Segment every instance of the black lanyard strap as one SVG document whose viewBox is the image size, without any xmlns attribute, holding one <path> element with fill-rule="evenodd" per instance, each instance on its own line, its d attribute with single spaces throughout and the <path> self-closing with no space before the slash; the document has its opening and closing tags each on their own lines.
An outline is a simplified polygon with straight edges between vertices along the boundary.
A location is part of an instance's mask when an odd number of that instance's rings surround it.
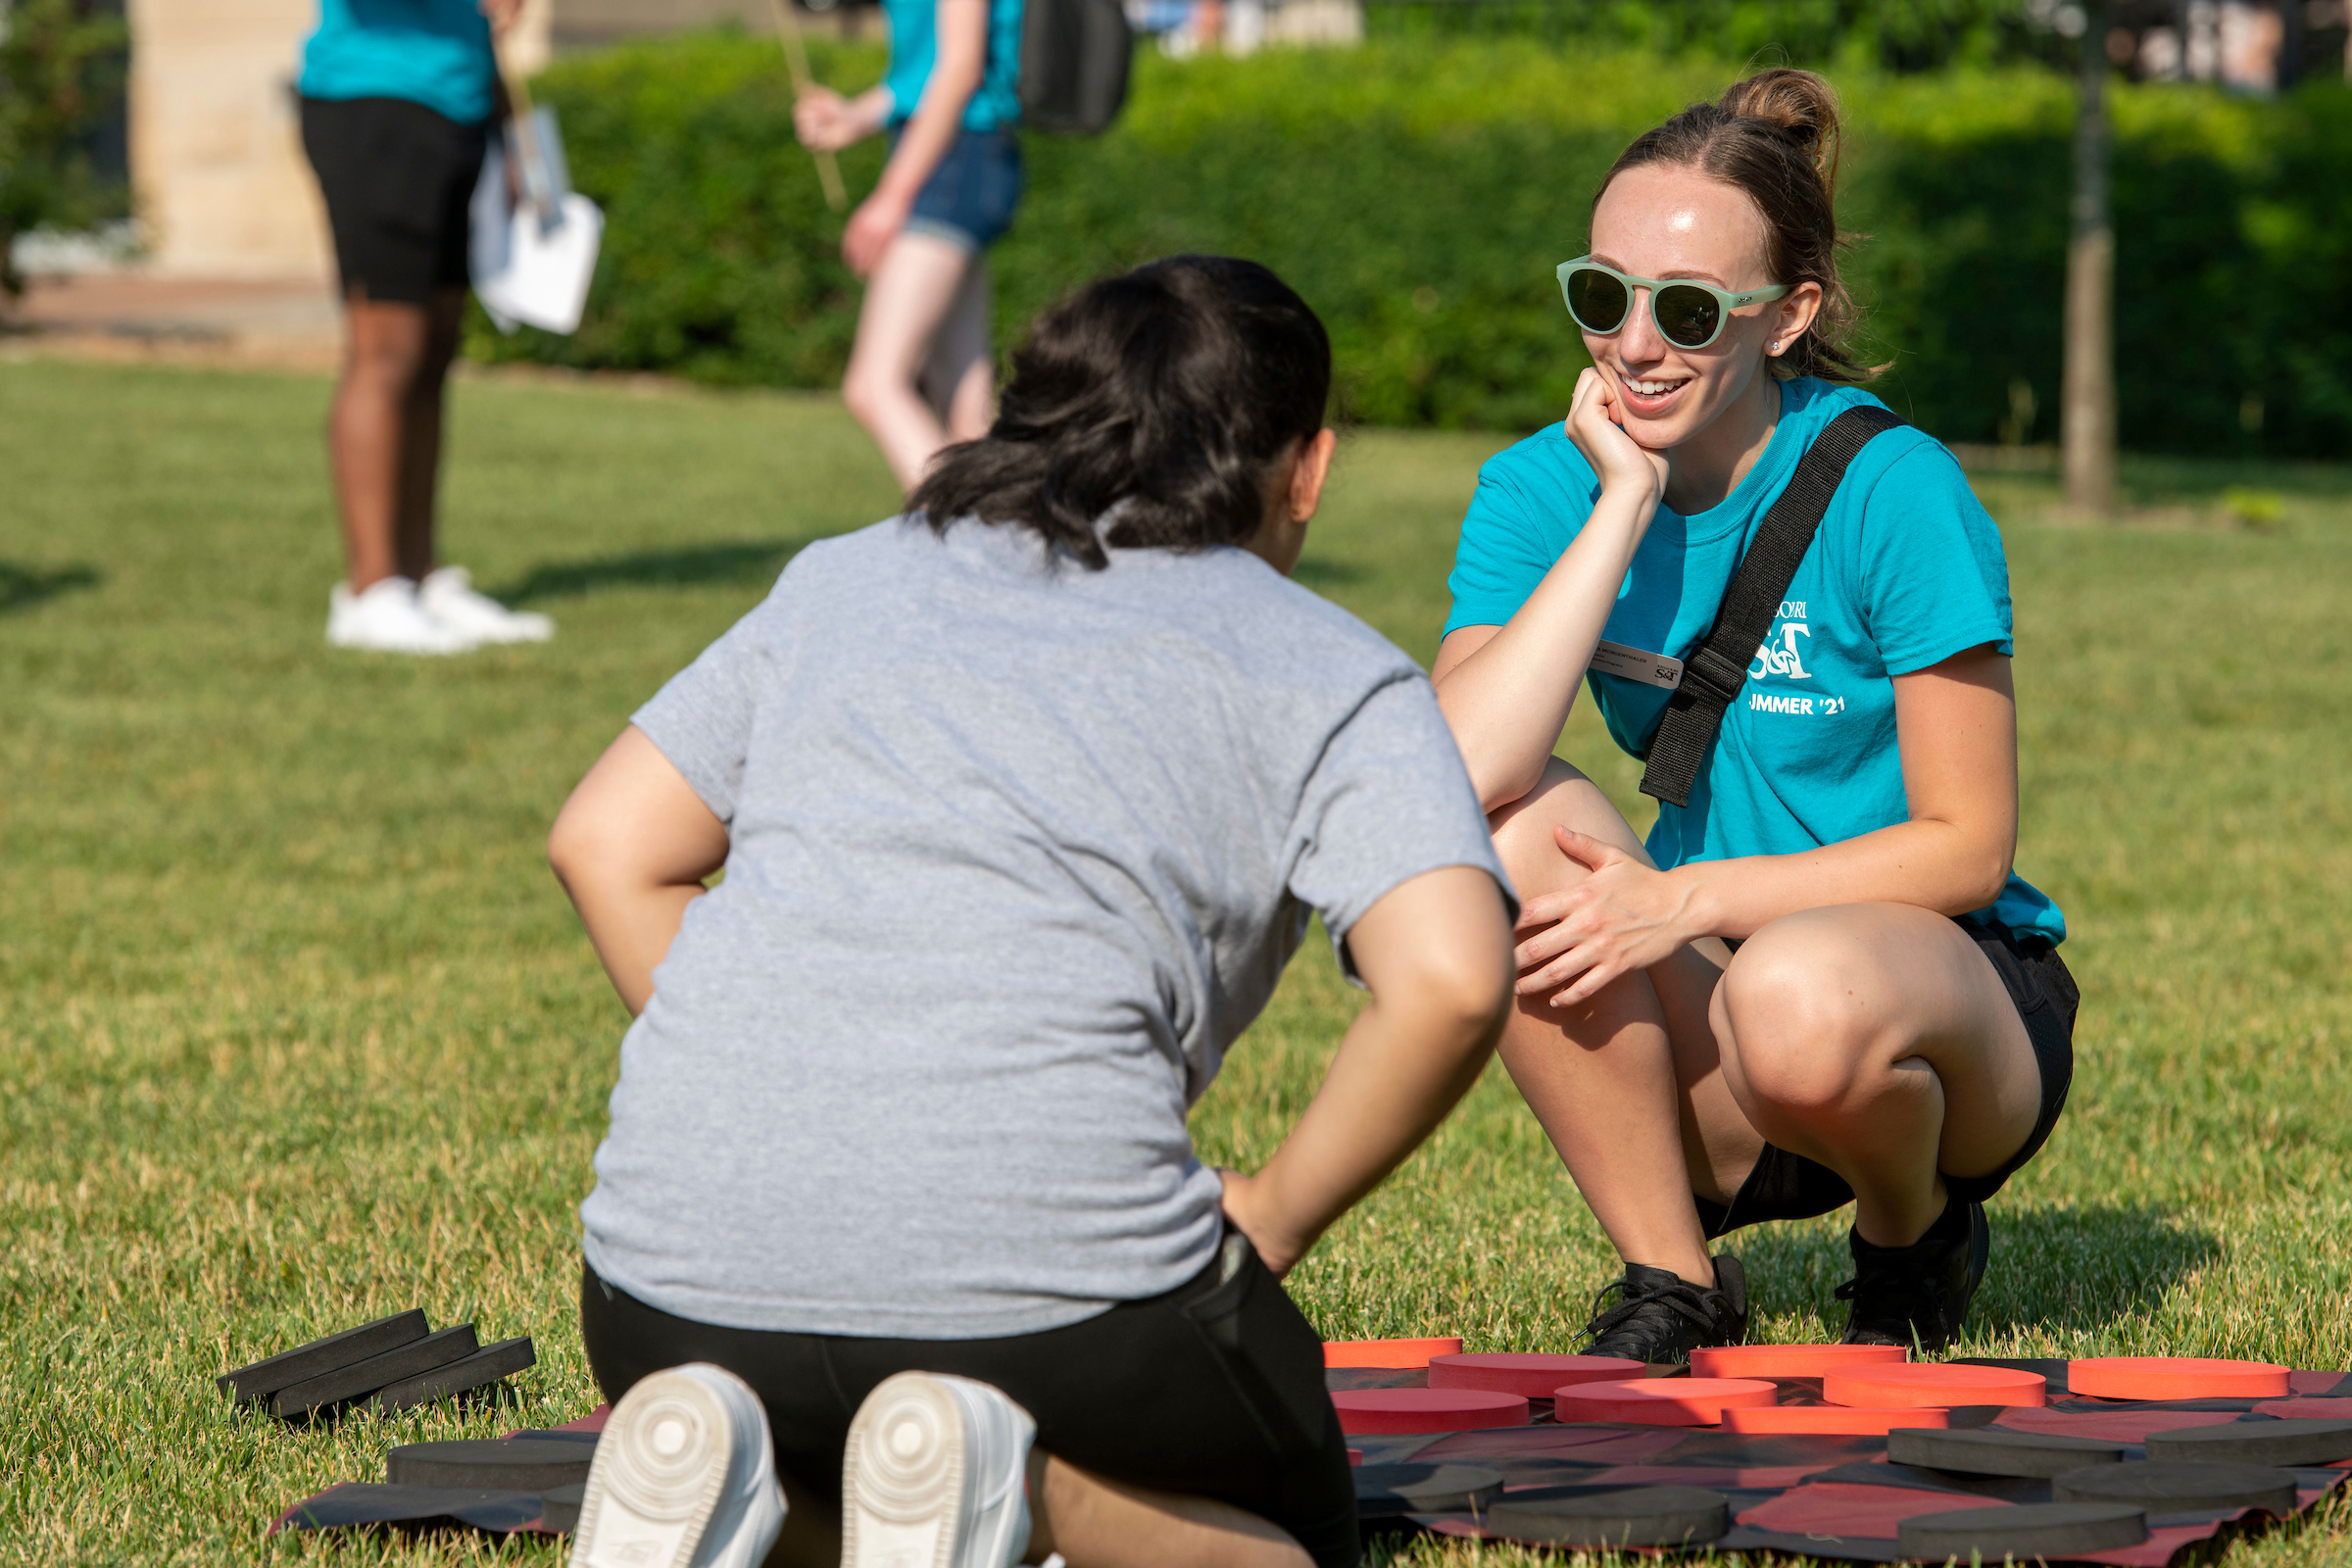
<svg viewBox="0 0 2352 1568">
<path fill-rule="evenodd" d="M 1873 437 L 1906 422 L 1880 407 L 1856 406 L 1838 414 L 1813 442 L 1736 568 L 1712 628 L 1684 658 L 1684 671 L 1647 752 L 1642 793 L 1684 808 L 1727 710 L 1747 679 L 1747 673 L 1852 459 Z"/>
</svg>

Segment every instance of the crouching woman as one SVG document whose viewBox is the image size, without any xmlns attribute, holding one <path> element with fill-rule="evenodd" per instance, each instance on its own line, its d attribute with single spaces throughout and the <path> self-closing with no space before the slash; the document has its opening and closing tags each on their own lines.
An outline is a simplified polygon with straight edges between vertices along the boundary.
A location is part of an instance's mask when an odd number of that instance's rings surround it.
<svg viewBox="0 0 2352 1568">
<path fill-rule="evenodd" d="M 617 1404 L 586 1494 L 575 1563 L 759 1562 L 788 1498 L 777 1561 L 986 1564 L 1350 1564 L 1358 1552 L 1347 1450 L 1323 1387 L 1319 1340 L 1278 1283 L 1321 1232 L 1418 1145 L 1475 1079 L 1508 1007 L 1510 904 L 1480 809 L 1428 684 L 1405 655 L 1289 579 L 1330 466 L 1328 338 L 1308 307 L 1273 274 L 1248 262 L 1181 257 L 1093 284 L 1040 320 L 987 437 L 948 451 L 902 516 L 803 551 L 766 600 L 643 708 L 564 808 L 551 854 L 613 983 L 633 1012 L 585 1222 L 582 1331 L 595 1378 Z M 1184 1120 L 1303 937 L 1314 912 L 1370 995 L 1290 1138 L 1254 1176 L 1210 1170 L 1194 1157 Z"/>
<path fill-rule="evenodd" d="M 2055 949 L 2066 933 L 2059 909 L 2012 869 L 2019 810 L 2009 590 L 1999 535 L 1948 451 L 1911 427 L 1880 429 L 1836 476 L 1798 477 L 1831 425 L 1891 424 L 1851 347 L 1833 199 L 1838 110 L 1821 77 L 1784 69 L 1755 75 L 1635 140 L 1603 182 L 1592 213 L 1590 253 L 1558 268 L 1565 303 L 1591 357 L 1566 418 L 1488 462 L 1463 525 L 1436 685 L 1528 910 L 1520 1003 L 1500 1052 L 1627 1267 L 1592 1328 L 1593 1352 L 1662 1362 L 1742 1338 L 1748 1313 L 1742 1270 L 1706 1244 L 1744 1225 L 1854 1207 L 1846 1341 L 1941 1348 L 1961 1328 L 1990 1256 L 1986 1200 L 2044 1145 L 2065 1103 L 2077 992 Z M 1683 803 L 1662 805 L 1645 850 L 1600 790 L 1551 752 L 1584 677 L 1618 744 L 1649 758 L 1677 684 L 1776 508 L 1829 497 L 1785 594 L 1757 591 L 1768 626 Z"/>
</svg>

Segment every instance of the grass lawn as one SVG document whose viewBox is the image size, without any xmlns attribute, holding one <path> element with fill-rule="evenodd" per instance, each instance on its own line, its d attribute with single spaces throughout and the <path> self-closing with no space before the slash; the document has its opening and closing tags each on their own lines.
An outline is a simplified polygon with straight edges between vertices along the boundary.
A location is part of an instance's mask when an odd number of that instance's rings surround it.
<svg viewBox="0 0 2352 1568">
<path fill-rule="evenodd" d="M 334 1481 L 378 1478 L 387 1445 L 570 1420 L 596 1403 L 575 1330 L 576 1224 L 624 1020 L 541 857 L 544 832 L 562 797 L 642 699 L 755 602 L 796 546 L 892 511 L 887 473 L 830 401 L 485 380 L 458 388 L 446 542 L 482 584 L 559 618 L 553 645 L 438 662 L 330 654 L 320 643 L 325 594 L 339 567 L 318 434 L 327 385 L 302 377 L 0 362 L 0 1559 L 10 1563 L 558 1560 L 554 1544 L 262 1536 L 282 1506 Z M 2351 469 L 2248 474 L 2157 461 L 2126 465 L 2150 525 L 2072 528 L 2048 519 L 2049 478 L 1986 475 L 2017 587 L 2025 798 L 2021 869 L 2066 906 L 2084 996 L 2073 1103 L 2050 1149 L 1996 1203 L 1994 1262 L 1966 1348 L 1995 1353 L 2185 1352 L 2352 1366 L 2352 928 L 2342 914 L 2352 869 Z M 1598 1230 L 1501 1073 L 1297 1272 L 1295 1294 L 1329 1336 L 1459 1332 L 1477 1348 L 1567 1349 L 1613 1264 Z M 318 1334 L 412 1304 L 492 1336 L 532 1335 L 541 1360 L 501 1404 L 295 1432 L 225 1408 L 213 1374 Z M 1299 575 L 1428 660 L 1442 616 L 1453 526 L 1490 437 L 1358 433 Z M 1203 1156 L 1252 1163 L 1304 1102 L 1352 1004 L 1313 943 L 1194 1120 Z M 1843 1228 L 1827 1220 L 1742 1234 L 1763 1338 L 1817 1338 L 1838 1325 Z M 2232 1561 L 2283 1565 L 2352 1560 L 2352 1508 L 2234 1550 Z M 1579 708 L 1567 749 L 1645 823 L 1634 772 Z M 2261 532 L 2218 521 L 2224 487 L 2252 481 L 2282 493 L 2282 515 Z M 1414 1560 L 1518 1557 L 1419 1547 Z"/>
</svg>

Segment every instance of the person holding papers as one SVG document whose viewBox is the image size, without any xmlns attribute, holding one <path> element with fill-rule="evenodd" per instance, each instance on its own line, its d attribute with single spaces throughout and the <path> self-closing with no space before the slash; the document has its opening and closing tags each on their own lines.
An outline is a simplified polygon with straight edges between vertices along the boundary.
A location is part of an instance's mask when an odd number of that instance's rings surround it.
<svg viewBox="0 0 2352 1568">
<path fill-rule="evenodd" d="M 331 592 L 326 638 L 333 646 L 416 655 L 453 655 L 484 644 L 544 641 L 555 629 L 547 616 L 511 611 L 473 589 L 465 568 L 436 563 L 435 507 L 447 374 L 458 345 L 467 279 L 467 212 L 494 116 L 505 107 L 491 35 L 511 23 L 519 0 L 319 0 L 319 21 L 305 46 L 298 86 L 304 146 L 318 176 L 332 230 L 346 318 L 344 361 L 329 416 L 328 444 L 346 557 L 346 577 Z"/>
</svg>

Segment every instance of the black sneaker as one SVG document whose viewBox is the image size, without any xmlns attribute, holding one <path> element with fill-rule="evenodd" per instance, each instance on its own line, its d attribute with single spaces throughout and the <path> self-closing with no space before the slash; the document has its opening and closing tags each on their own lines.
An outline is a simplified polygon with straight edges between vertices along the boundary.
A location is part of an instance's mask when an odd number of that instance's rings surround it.
<svg viewBox="0 0 2352 1568">
<path fill-rule="evenodd" d="M 1669 1270 L 1629 1263 L 1623 1277 L 1602 1290 L 1595 1298 L 1594 1315 L 1585 1330 L 1593 1340 L 1581 1353 L 1627 1358 L 1651 1363 L 1686 1363 L 1692 1348 L 1740 1345 L 1745 1339 L 1748 1309 L 1743 1270 L 1738 1256 L 1723 1252 L 1713 1258 L 1716 1286 L 1712 1291 L 1685 1280 Z M 1604 1310 L 1600 1305 L 1614 1292 L 1618 1302 Z"/>
<path fill-rule="evenodd" d="M 1923 1352 L 1942 1349 L 1963 1326 L 1971 1301 L 1987 1269 L 1990 1229 L 1982 1203 L 1954 1201 L 1918 1242 L 1900 1249 L 1879 1248 L 1849 1231 L 1849 1245 L 1857 1276 L 1837 1289 L 1836 1297 L 1851 1303 L 1843 1344 L 1906 1346 Z"/>
</svg>

